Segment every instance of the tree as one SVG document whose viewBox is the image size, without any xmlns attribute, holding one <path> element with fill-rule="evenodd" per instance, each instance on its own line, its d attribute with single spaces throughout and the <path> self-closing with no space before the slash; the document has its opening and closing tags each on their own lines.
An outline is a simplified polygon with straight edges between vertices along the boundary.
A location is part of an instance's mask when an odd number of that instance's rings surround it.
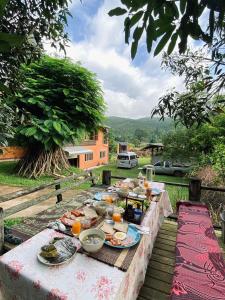
<svg viewBox="0 0 225 300">
<path fill-rule="evenodd" d="M 138 128 L 137 128 L 134 133 L 134 138 L 138 140 L 139 140 L 140 143 L 143 139 L 147 138 L 148 135 L 146 131 L 142 129 Z"/>
<path fill-rule="evenodd" d="M 215 150 L 215 145 L 219 142 L 225 144 L 225 113 L 214 116 L 211 119 L 211 123 L 206 123 L 198 127 L 193 125 L 191 128 L 186 128 L 182 126 L 177 127 L 175 130 L 164 135 L 163 140 L 163 144 L 165 145 L 164 152 L 164 157 L 168 159 L 175 160 L 183 161 L 190 160 L 194 160 L 198 164 L 203 161 L 204 165 L 206 157 L 206 163 L 210 162 L 208 156 L 212 156 Z"/>
<path fill-rule="evenodd" d="M 115 16 L 126 15 L 124 22 L 125 42 L 129 44 L 131 32 L 133 30 L 131 50 L 131 55 L 133 59 L 137 51 L 139 41 L 144 31 L 146 34 L 146 41 L 148 53 L 152 51 L 154 42 L 158 42 L 154 51 L 154 55 L 159 54 L 165 47 L 168 43 L 167 53 L 171 54 L 178 43 L 179 52 L 183 53 L 187 50 L 188 37 L 195 39 L 200 40 L 211 47 L 212 43 L 216 47 L 224 46 L 224 41 L 222 38 L 225 33 L 224 25 L 225 7 L 225 2 L 222 0 L 161 0 L 121 0 L 122 7 L 113 8 L 109 13 L 110 16 Z M 208 16 L 207 24 L 201 25 L 200 18 L 203 14 L 207 14 Z M 217 53 L 212 53 L 213 57 Z"/>
<path fill-rule="evenodd" d="M 49 41 L 53 47 L 59 46 L 61 49 L 65 50 L 65 46 L 68 40 L 68 36 L 64 31 L 64 29 L 67 24 L 67 18 L 69 14 L 68 7 L 69 0 L 51 0 L 53 1 L 37 0 L 28 1 L 20 0 L 2 0 L 0 3 L 0 95 L 11 92 L 15 92 L 20 85 L 20 76 L 19 69 L 22 62 L 27 64 L 34 60 L 39 59 L 42 51 L 44 42 Z"/>
<path fill-rule="evenodd" d="M 7 101 L 4 101 L 0 100 L 0 146 L 7 146 L 8 144 L 8 140 L 13 138 L 14 137 L 15 129 L 14 125 L 16 124 L 15 116 L 15 112 L 14 109 L 7 104 Z"/>
<path fill-rule="evenodd" d="M 213 96 L 222 91 L 225 83 L 225 73 L 224 69 L 225 63 L 225 0 L 160 0 L 120 0 L 124 7 L 117 7 L 109 12 L 110 16 L 127 14 L 124 22 L 125 40 L 126 44 L 132 39 L 131 52 L 131 57 L 134 58 L 137 52 L 139 42 L 144 32 L 146 33 L 146 39 L 147 49 L 149 53 L 154 50 L 154 55 L 158 55 L 168 44 L 167 51 L 167 56 L 164 60 L 163 64 L 170 68 L 172 72 L 186 77 L 187 92 L 181 95 L 176 92 L 169 93 L 160 99 L 160 105 L 153 111 L 153 115 L 160 114 L 163 119 L 166 114 L 175 119 L 180 118 L 185 125 L 190 126 L 197 122 L 198 124 L 209 121 L 209 112 L 212 108 L 217 114 L 221 108 L 212 101 Z M 190 38 L 201 41 L 205 49 L 205 53 L 196 53 L 188 51 L 188 38 Z M 197 88 L 199 93 L 196 93 L 196 84 L 193 88 L 190 84 L 192 79 L 196 79 L 200 80 Z M 171 54 L 174 50 L 177 44 L 180 53 L 170 57 Z M 189 117 L 184 120 L 181 115 Z M 201 23 L 201 17 L 205 19 Z"/>
<path fill-rule="evenodd" d="M 185 55 L 180 55 L 176 53 L 171 56 L 164 54 L 162 62 L 163 67 L 170 70 L 172 74 L 183 76 L 187 91 L 183 93 L 180 93 L 174 90 L 169 92 L 159 99 L 159 105 L 153 110 L 152 115 L 160 115 L 161 119 L 163 119 L 168 116 L 176 121 L 180 122 L 187 127 L 190 127 L 197 123 L 199 125 L 205 122 L 210 122 L 210 119 L 213 115 L 224 112 L 225 104 L 225 97 L 223 93 L 223 89 L 225 81 L 224 62 L 214 59 L 207 58 L 207 54 L 202 51 L 191 52 L 189 49 Z"/>
<path fill-rule="evenodd" d="M 16 104 L 19 110 L 21 116 L 24 120 L 17 130 L 17 134 L 24 140 L 28 148 L 28 152 L 26 156 L 18 165 L 18 174 L 23 176 L 36 177 L 46 173 L 54 173 L 64 168 L 68 167 L 68 162 L 62 147 L 65 143 L 72 142 L 81 135 L 84 131 L 89 132 L 94 131 L 101 123 L 105 106 L 100 85 L 95 75 L 80 65 L 72 63 L 69 59 L 63 59 L 53 58 L 44 56 L 39 63 L 32 63 L 29 67 L 24 66 L 22 71 L 26 80 L 21 91 L 17 96 Z"/>
</svg>

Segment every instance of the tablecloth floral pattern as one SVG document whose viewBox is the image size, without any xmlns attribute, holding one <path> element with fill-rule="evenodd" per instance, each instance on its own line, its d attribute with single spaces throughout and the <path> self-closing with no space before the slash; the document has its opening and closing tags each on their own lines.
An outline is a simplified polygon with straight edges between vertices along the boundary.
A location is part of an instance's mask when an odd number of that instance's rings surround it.
<svg viewBox="0 0 225 300">
<path fill-rule="evenodd" d="M 45 244 L 54 237 L 61 235 L 53 230 L 46 229 L 9 252 L 0 257 L 0 299 L 9 300 L 86 300 L 125 300 L 135 300 L 143 283 L 149 259 L 151 255 L 154 241 L 164 216 L 167 216 L 172 213 L 172 209 L 167 192 L 165 190 L 162 194 L 158 203 L 152 202 L 150 208 L 143 221 L 143 226 L 149 226 L 151 230 L 150 235 L 144 235 L 139 245 L 128 271 L 124 272 L 116 268 L 100 262 L 83 254 L 77 253 L 71 261 L 61 266 L 49 267 L 41 264 L 37 259 L 37 253 L 39 252 L 41 245 Z M 74 237 L 74 242 L 79 248 L 79 242 Z"/>
</svg>

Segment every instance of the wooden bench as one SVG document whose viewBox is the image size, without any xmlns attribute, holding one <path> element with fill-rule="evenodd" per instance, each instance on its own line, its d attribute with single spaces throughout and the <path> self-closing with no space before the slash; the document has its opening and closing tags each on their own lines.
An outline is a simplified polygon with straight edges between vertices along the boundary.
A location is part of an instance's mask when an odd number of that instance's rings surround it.
<svg viewBox="0 0 225 300">
<path fill-rule="evenodd" d="M 41 203 L 47 200 L 52 197 L 56 196 L 56 204 L 62 202 L 63 198 L 62 194 L 66 191 L 71 189 L 77 187 L 86 182 L 91 182 L 92 185 L 94 185 L 94 178 L 91 172 L 87 172 L 80 174 L 74 174 L 68 177 L 60 179 L 55 180 L 55 181 L 38 186 L 26 189 L 20 190 L 16 192 L 10 193 L 6 195 L 0 196 L 0 204 L 23 196 L 29 195 L 35 192 L 43 190 L 47 188 L 54 187 L 56 189 L 48 193 L 27 201 L 14 206 L 3 211 L 3 207 L 0 207 L 0 253 L 2 253 L 4 245 L 4 218 L 8 217 L 16 213 L 26 209 L 30 207 Z M 63 187 L 61 187 L 62 184 L 67 184 Z"/>
<path fill-rule="evenodd" d="M 225 294 L 225 264 L 222 252 L 215 234 L 209 211 L 206 205 L 199 203 L 181 202 L 177 204 L 179 208 L 178 223 L 178 229 L 176 241 L 176 263 L 174 273 L 171 300 L 186 299 L 222 299 Z"/>
</svg>

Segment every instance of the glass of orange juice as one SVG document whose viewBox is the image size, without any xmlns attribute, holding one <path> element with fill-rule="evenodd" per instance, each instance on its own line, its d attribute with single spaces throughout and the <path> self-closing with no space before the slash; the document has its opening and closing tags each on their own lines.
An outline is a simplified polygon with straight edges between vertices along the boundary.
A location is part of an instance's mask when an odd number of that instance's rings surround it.
<svg viewBox="0 0 225 300">
<path fill-rule="evenodd" d="M 112 218 L 114 222 L 121 222 L 121 214 L 119 213 L 113 213 L 113 214 Z"/>
<path fill-rule="evenodd" d="M 78 235 L 80 233 L 81 229 L 81 222 L 78 220 L 74 222 L 72 226 L 72 233 L 76 235 Z"/>
<path fill-rule="evenodd" d="M 146 188 L 146 190 L 149 186 L 149 184 L 147 180 L 145 180 L 144 183 L 144 188 Z"/>
<path fill-rule="evenodd" d="M 104 199 L 107 203 L 111 204 L 113 201 L 112 196 L 108 195 L 105 195 Z"/>
</svg>

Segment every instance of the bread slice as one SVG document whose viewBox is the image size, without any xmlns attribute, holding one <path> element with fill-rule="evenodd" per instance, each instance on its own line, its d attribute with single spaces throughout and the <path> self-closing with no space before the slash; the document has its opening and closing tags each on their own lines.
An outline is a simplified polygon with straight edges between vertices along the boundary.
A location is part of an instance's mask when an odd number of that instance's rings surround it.
<svg viewBox="0 0 225 300">
<path fill-rule="evenodd" d="M 113 229 L 117 230 L 115 231 L 120 231 L 126 233 L 127 233 L 128 229 L 128 223 L 123 223 L 115 222 Z"/>
<path fill-rule="evenodd" d="M 102 232 L 103 230 L 106 234 L 110 234 L 112 235 L 116 232 L 115 231 L 111 225 L 106 223 L 105 222 L 101 228 Z"/>
<path fill-rule="evenodd" d="M 95 210 L 91 208 L 85 207 L 83 210 L 85 217 L 93 219 L 91 218 L 97 218 L 98 216 Z"/>
</svg>

